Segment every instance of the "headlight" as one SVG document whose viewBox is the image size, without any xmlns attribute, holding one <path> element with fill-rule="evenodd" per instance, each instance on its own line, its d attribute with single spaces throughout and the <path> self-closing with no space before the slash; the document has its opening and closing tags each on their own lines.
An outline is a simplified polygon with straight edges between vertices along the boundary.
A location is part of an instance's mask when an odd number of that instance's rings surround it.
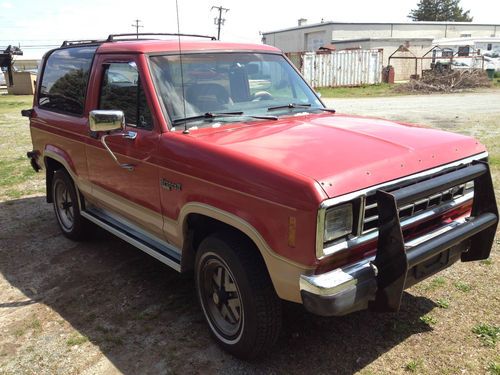
<svg viewBox="0 0 500 375">
<path fill-rule="evenodd" d="M 325 243 L 339 238 L 352 233 L 353 228 L 353 207 L 352 203 L 348 203 L 339 206 L 328 209 L 325 214 L 324 238 L 323 239 Z"/>
</svg>

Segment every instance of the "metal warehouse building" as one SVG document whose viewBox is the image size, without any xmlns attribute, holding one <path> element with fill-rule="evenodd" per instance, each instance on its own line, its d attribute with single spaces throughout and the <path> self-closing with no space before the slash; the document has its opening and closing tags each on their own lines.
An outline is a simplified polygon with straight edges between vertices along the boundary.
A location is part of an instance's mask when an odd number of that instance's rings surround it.
<svg viewBox="0 0 500 375">
<path fill-rule="evenodd" d="M 325 22 L 314 24 L 307 24 L 305 19 L 301 19 L 296 27 L 262 33 L 262 39 L 263 43 L 275 46 L 286 52 L 295 52 L 316 51 L 321 47 L 332 43 L 337 50 L 358 48 L 365 49 L 383 49 L 385 66 L 388 58 L 400 45 L 404 45 L 417 56 L 421 55 L 431 48 L 435 39 L 458 38 L 500 37 L 500 24 L 484 24 L 453 22 L 417 22 L 395 23 L 361 23 Z"/>
</svg>

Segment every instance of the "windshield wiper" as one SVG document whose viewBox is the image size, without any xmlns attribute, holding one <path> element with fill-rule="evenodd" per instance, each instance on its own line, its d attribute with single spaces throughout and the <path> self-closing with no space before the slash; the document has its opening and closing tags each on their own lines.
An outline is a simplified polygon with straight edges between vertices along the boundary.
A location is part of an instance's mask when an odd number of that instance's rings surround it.
<svg viewBox="0 0 500 375">
<path fill-rule="evenodd" d="M 297 108 L 315 110 L 319 110 L 327 112 L 336 113 L 335 109 L 319 107 L 315 107 L 311 108 L 311 104 L 307 103 L 306 104 L 294 103 L 289 103 L 289 104 L 271 107 L 268 108 L 268 111 L 271 111 L 285 109 L 293 109 Z"/>
<path fill-rule="evenodd" d="M 269 106 L 268 111 L 272 111 L 276 110 L 285 109 L 303 108 L 307 108 L 311 107 L 311 104 L 304 104 L 292 103 L 291 103 L 283 105 L 270 107 Z"/>
<path fill-rule="evenodd" d="M 201 115 L 199 115 L 173 120 L 173 123 L 176 124 L 184 122 L 192 121 L 200 119 L 209 119 L 227 117 L 248 117 L 258 119 L 276 120 L 279 119 L 275 116 L 268 116 L 262 115 L 264 116 L 254 115 L 248 115 L 241 112 L 216 112 L 218 113 L 207 112 Z"/>
</svg>

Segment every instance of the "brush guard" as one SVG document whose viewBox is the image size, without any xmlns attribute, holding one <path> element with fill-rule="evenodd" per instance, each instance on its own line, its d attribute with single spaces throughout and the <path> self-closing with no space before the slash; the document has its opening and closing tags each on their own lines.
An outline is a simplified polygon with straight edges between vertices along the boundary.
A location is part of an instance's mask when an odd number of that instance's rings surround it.
<svg viewBox="0 0 500 375">
<path fill-rule="evenodd" d="M 403 291 L 407 283 L 407 278 L 409 270 L 428 261 L 455 246 L 465 243 L 464 250 L 461 254 L 461 260 L 465 262 L 479 260 L 488 258 L 495 236 L 498 219 L 498 213 L 490 171 L 487 162 L 477 161 L 470 166 L 391 192 L 380 190 L 376 192 L 379 215 L 379 232 L 377 252 L 373 263 L 378 271 L 376 280 L 377 284 L 377 290 L 375 300 L 370 302 L 369 306 L 371 310 L 383 312 L 394 312 L 399 310 Z M 474 195 L 471 216 L 463 223 L 450 230 L 411 248 L 406 249 L 401 227 L 398 208 L 410 203 L 469 181 L 474 181 Z"/>
</svg>

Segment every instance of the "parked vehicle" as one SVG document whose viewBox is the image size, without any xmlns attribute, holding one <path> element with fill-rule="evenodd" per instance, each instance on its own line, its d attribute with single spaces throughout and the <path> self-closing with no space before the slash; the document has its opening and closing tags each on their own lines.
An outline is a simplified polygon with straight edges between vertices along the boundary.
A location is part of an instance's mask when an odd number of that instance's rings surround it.
<svg viewBox="0 0 500 375">
<path fill-rule="evenodd" d="M 32 109 L 22 111 L 30 120 L 33 149 L 28 155 L 34 168 L 46 172 L 47 202 L 53 203 L 55 215 L 64 235 L 75 240 L 86 240 L 96 224 L 178 271 L 194 272 L 197 296 L 212 335 L 221 346 L 238 357 L 251 358 L 264 353 L 276 341 L 281 327 L 281 300 L 303 304 L 308 311 L 325 316 L 336 316 L 367 308 L 379 311 L 398 311 L 403 290 L 460 260 L 466 262 L 488 258 L 499 219 L 484 145 L 467 136 L 406 124 L 339 114 L 325 106 L 280 50 L 270 46 L 192 39 L 172 40 L 128 39 L 124 36 L 110 36 L 106 41 L 67 42 L 45 55 L 37 81 L 38 86 Z"/>
</svg>

